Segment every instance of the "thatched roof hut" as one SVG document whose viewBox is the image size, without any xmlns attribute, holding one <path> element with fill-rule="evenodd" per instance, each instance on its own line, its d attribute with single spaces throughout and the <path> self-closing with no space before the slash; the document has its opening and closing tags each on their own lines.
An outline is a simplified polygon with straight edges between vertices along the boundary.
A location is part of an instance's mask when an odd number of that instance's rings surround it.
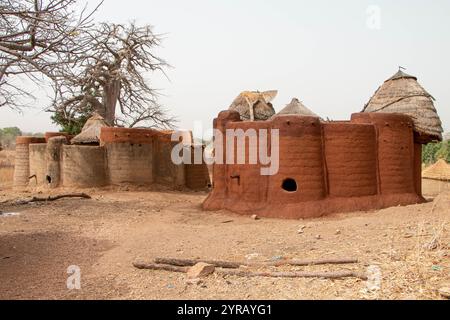
<svg viewBox="0 0 450 320">
<path fill-rule="evenodd" d="M 298 115 L 307 116 L 320 117 L 312 111 L 303 104 L 299 99 L 295 98 L 293 98 L 291 102 L 283 109 L 275 115 Z"/>
<path fill-rule="evenodd" d="M 422 143 L 428 143 L 434 141 L 441 141 L 443 130 L 441 121 L 434 106 L 434 98 L 417 82 L 417 78 L 407 74 L 400 69 L 396 74 L 384 82 L 384 84 L 376 91 L 374 95 L 366 105 L 363 112 L 398 113 L 409 115 L 413 119 L 415 128 L 417 142 Z"/>
<path fill-rule="evenodd" d="M 445 160 L 441 159 L 433 165 L 423 171 L 422 176 L 424 178 L 429 179 L 446 181 L 450 181 L 450 164 L 448 164 Z"/>
<path fill-rule="evenodd" d="M 72 144 L 96 144 L 100 143 L 100 135 L 102 127 L 110 127 L 106 122 L 103 117 L 98 114 L 94 114 L 86 123 L 83 128 L 81 133 L 73 138 L 71 141 Z"/>
<path fill-rule="evenodd" d="M 263 121 L 267 120 L 272 117 L 276 113 L 271 102 L 277 96 L 278 92 L 274 90 L 272 91 L 261 92 L 257 91 L 245 91 L 240 94 L 233 102 L 229 109 L 237 111 L 241 116 L 241 120 L 246 121 L 250 120 L 253 121 Z"/>
</svg>

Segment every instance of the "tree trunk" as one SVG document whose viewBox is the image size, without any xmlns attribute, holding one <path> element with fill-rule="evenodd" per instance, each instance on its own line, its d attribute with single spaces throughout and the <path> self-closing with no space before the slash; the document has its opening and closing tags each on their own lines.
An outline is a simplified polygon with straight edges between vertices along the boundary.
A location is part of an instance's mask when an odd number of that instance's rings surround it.
<svg viewBox="0 0 450 320">
<path fill-rule="evenodd" d="M 121 84 L 120 80 L 112 80 L 104 86 L 103 101 L 104 109 L 100 114 L 105 120 L 109 125 L 113 126 L 115 123 L 115 114 L 117 103 L 120 93 L 121 88 Z"/>
</svg>

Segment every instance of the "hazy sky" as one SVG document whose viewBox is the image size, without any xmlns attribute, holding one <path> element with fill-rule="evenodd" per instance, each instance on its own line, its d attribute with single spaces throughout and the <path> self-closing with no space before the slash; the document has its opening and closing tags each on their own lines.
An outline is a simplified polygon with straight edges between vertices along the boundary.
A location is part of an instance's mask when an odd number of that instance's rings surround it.
<svg viewBox="0 0 450 320">
<path fill-rule="evenodd" d="M 134 20 L 140 24 L 152 24 L 156 33 L 165 33 L 164 46 L 158 53 L 174 67 L 168 71 L 169 81 L 160 76 L 149 75 L 148 79 L 166 95 L 160 100 L 179 120 L 179 128 L 192 128 L 194 121 L 202 121 L 205 127 L 211 126 L 213 118 L 222 110 L 227 109 L 234 98 L 243 90 L 279 90 L 279 95 L 273 103 L 278 111 L 294 97 L 298 97 L 307 106 L 320 115 L 334 120 L 349 119 L 351 113 L 360 111 L 382 82 L 394 74 L 400 65 L 407 68 L 407 72 L 418 77 L 420 82 L 436 99 L 436 105 L 446 131 L 450 131 L 450 0 L 421 1 L 403 0 L 389 1 L 365 0 L 341 1 L 311 1 L 201 0 L 132 0 L 120 1 L 106 0 L 96 16 L 98 21 L 123 22 Z M 17 126 L 26 131 L 46 131 L 55 129 L 47 113 L 40 111 L 48 102 L 41 98 L 34 108 L 21 115 L 0 108 L 0 127 Z M 96 2 L 89 0 L 91 6 Z"/>
</svg>

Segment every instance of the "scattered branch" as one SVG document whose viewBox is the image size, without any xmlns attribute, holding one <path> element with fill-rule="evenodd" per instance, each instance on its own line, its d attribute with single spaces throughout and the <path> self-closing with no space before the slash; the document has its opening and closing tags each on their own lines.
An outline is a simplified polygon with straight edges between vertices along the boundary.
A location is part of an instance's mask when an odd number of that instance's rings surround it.
<svg viewBox="0 0 450 320">
<path fill-rule="evenodd" d="M 88 195 L 84 193 L 75 193 L 71 194 L 66 194 L 53 196 L 45 197 L 34 197 L 30 199 L 25 199 L 10 201 L 10 200 L 2 202 L 0 204 L 5 205 L 5 204 L 18 205 L 24 205 L 37 202 L 47 202 L 54 201 L 65 198 L 78 198 L 91 199 L 91 196 Z"/>
<path fill-rule="evenodd" d="M 213 265 L 217 267 L 232 269 L 237 269 L 242 266 L 254 267 L 283 266 L 287 265 L 294 266 L 307 266 L 316 265 L 339 264 L 351 264 L 358 263 L 358 259 L 352 259 L 346 258 L 342 259 L 338 258 L 332 259 L 308 260 L 303 260 L 295 259 L 274 261 L 262 262 L 240 262 L 218 261 L 214 261 L 198 259 L 184 259 L 162 258 L 157 258 L 153 261 L 158 264 L 165 264 L 177 266 L 193 266 L 198 263 L 202 262 Z"/>
<path fill-rule="evenodd" d="M 367 280 L 367 276 L 363 274 L 351 271 L 323 272 L 263 272 L 257 271 L 216 269 L 216 273 L 229 276 L 250 277 L 259 277 L 282 278 L 312 278 L 335 279 L 349 278 L 349 277 L 362 279 L 363 280 Z M 190 267 L 184 267 L 161 264 L 137 262 L 132 264 L 137 269 L 158 270 L 182 273 L 187 273 Z"/>
</svg>

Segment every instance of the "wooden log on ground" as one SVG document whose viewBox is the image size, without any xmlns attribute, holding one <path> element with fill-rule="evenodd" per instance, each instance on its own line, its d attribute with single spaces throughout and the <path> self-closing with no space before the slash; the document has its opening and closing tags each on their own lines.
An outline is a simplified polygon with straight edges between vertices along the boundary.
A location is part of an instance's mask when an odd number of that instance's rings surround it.
<svg viewBox="0 0 450 320">
<path fill-rule="evenodd" d="M 267 267 L 272 266 L 276 267 L 281 266 L 310 266 L 315 265 L 338 264 L 349 264 L 358 263 L 358 259 L 344 258 L 325 259 L 315 260 L 304 260 L 294 259 L 274 261 L 262 262 L 237 262 L 221 261 L 198 259 L 186 259 L 164 258 L 157 258 L 153 261 L 158 264 L 165 264 L 177 266 L 193 266 L 198 263 L 201 262 L 207 263 L 218 267 L 230 269 L 237 269 L 241 266 L 254 267 Z"/>
<path fill-rule="evenodd" d="M 155 270 L 160 270 L 174 272 L 183 273 L 187 273 L 189 268 L 187 267 L 183 267 L 170 265 L 160 264 L 148 263 L 140 262 L 137 262 L 133 263 L 133 266 L 138 269 Z"/>
<path fill-rule="evenodd" d="M 358 278 L 363 280 L 367 280 L 367 276 L 363 274 L 351 271 L 324 272 L 258 272 L 242 270 L 219 270 L 218 273 L 225 275 L 245 277 L 259 277 L 282 278 L 312 278 L 335 279 L 339 279 L 352 277 L 353 278 Z"/>
<path fill-rule="evenodd" d="M 65 198 L 78 198 L 91 199 L 91 196 L 88 195 L 84 193 L 75 193 L 71 194 L 65 194 L 53 196 L 43 197 L 34 197 L 30 199 L 12 200 L 11 202 L 10 200 L 2 202 L 0 204 L 5 205 L 5 204 L 18 205 L 24 205 L 37 202 L 43 202 L 54 201 Z"/>
<path fill-rule="evenodd" d="M 197 264 L 198 263 L 202 262 L 213 265 L 216 267 L 226 268 L 231 269 L 235 269 L 239 268 L 242 264 L 240 263 L 224 261 L 211 260 L 195 259 L 185 259 L 163 258 L 157 258 L 153 260 L 157 264 L 164 264 L 178 266 L 193 266 Z"/>
<path fill-rule="evenodd" d="M 323 272 L 259 272 L 243 270 L 216 269 L 216 273 L 223 275 L 245 277 L 259 277 L 282 278 L 312 278 L 335 279 L 350 278 L 348 277 L 358 278 L 364 280 L 368 280 L 366 275 L 351 271 Z M 150 263 L 137 262 L 132 265 L 139 269 L 158 270 L 182 273 L 187 273 L 189 269 L 188 267 L 176 266 L 171 265 Z"/>
</svg>

